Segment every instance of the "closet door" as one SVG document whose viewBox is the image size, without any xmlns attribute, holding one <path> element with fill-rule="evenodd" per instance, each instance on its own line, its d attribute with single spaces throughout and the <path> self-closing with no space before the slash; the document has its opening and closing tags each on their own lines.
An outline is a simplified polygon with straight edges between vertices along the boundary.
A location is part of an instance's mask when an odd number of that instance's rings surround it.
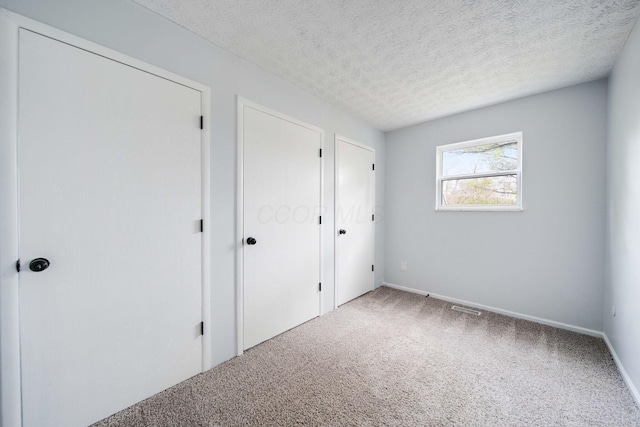
<svg viewBox="0 0 640 427">
<path fill-rule="evenodd" d="M 202 371 L 201 303 L 201 175 L 200 92 L 157 76 L 26 30 L 19 30 L 19 165 L 20 257 L 23 265 L 20 275 L 20 323 L 23 414 L 23 426 L 87 426 Z"/>
<path fill-rule="evenodd" d="M 374 153 L 373 149 L 337 135 L 336 140 L 336 243 L 336 305 L 341 305 L 372 290 L 374 286 L 374 198 Z"/>
<path fill-rule="evenodd" d="M 313 318 L 319 315 L 320 301 L 320 246 L 321 160 L 319 152 L 322 144 L 322 132 L 318 129 L 254 105 L 240 102 L 243 169 L 243 299 L 243 349 L 249 348 Z"/>
</svg>

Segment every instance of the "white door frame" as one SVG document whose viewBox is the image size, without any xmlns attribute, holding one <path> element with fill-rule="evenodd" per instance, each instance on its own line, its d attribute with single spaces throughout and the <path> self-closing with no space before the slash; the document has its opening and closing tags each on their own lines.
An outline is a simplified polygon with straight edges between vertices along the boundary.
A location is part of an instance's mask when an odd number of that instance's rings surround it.
<svg viewBox="0 0 640 427">
<path fill-rule="evenodd" d="M 204 85 L 94 43 L 9 11 L 0 8 L 0 82 L 0 136 L 0 349 L 1 425 L 9 427 L 21 425 L 20 338 L 19 309 L 19 276 L 15 267 L 19 254 L 18 169 L 17 162 L 18 140 L 17 130 L 18 120 L 18 79 L 19 29 L 25 29 L 188 87 L 201 93 L 201 109 L 206 131 L 201 132 L 202 180 L 202 216 L 205 221 L 202 239 L 202 313 L 204 324 L 204 332 L 202 346 L 202 372 L 211 368 L 211 336 L 210 223 L 210 152 L 210 88 Z"/>
<path fill-rule="evenodd" d="M 373 161 L 375 165 L 375 149 L 369 146 L 351 139 L 335 134 L 334 141 L 334 151 L 335 155 L 334 162 L 334 224 L 337 224 L 338 213 L 339 205 L 338 207 L 339 184 L 338 180 L 339 170 L 339 152 L 338 147 L 339 141 L 345 142 L 369 151 L 373 153 Z M 334 226 L 333 236 L 334 240 L 334 309 L 338 308 L 338 273 L 339 255 L 337 226 Z M 375 170 L 372 170 L 372 214 L 375 214 Z M 373 240 L 375 243 L 375 221 L 372 221 Z M 371 290 L 375 289 L 375 274 L 372 279 Z M 375 246 L 374 249 L 374 256 L 372 261 L 375 266 Z"/>
<path fill-rule="evenodd" d="M 244 351 L 244 278 L 243 270 L 244 264 L 244 247 L 243 243 L 244 233 L 244 150 L 244 106 L 249 107 L 319 133 L 321 139 L 320 150 L 324 145 L 324 130 L 320 128 L 251 101 L 237 95 L 237 182 L 236 255 L 236 332 L 237 356 L 242 355 Z M 324 157 L 320 157 L 320 212 L 322 212 L 324 204 L 323 198 L 324 176 Z M 320 245 L 319 266 L 320 282 L 322 282 L 322 225 L 319 226 Z M 319 291 L 318 316 L 322 316 L 322 291 Z"/>
</svg>

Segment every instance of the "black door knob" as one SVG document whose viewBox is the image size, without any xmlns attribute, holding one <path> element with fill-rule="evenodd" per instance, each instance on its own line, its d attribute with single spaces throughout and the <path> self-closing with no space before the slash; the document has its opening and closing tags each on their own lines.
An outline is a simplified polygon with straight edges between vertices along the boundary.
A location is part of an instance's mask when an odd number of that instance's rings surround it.
<svg viewBox="0 0 640 427">
<path fill-rule="evenodd" d="M 48 268 L 50 264 L 48 260 L 43 258 L 38 258 L 33 260 L 32 260 L 29 265 L 30 270 L 35 272 L 39 272 L 44 270 Z"/>
<path fill-rule="evenodd" d="M 346 230 L 342 229 L 340 229 L 339 232 L 339 234 L 346 234 Z"/>
<path fill-rule="evenodd" d="M 247 238 L 246 241 L 247 245 L 255 245 L 257 242 L 255 238 L 251 237 Z"/>
</svg>

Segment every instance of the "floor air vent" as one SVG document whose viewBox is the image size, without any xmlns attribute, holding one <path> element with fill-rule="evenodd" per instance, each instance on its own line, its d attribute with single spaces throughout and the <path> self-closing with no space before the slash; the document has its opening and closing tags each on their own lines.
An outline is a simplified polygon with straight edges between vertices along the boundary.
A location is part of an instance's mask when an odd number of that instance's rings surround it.
<svg viewBox="0 0 640 427">
<path fill-rule="evenodd" d="M 452 308 L 453 310 L 463 312 L 469 314 L 475 315 L 476 316 L 480 316 L 481 314 L 481 312 L 479 311 L 463 307 L 453 305 Z"/>
</svg>

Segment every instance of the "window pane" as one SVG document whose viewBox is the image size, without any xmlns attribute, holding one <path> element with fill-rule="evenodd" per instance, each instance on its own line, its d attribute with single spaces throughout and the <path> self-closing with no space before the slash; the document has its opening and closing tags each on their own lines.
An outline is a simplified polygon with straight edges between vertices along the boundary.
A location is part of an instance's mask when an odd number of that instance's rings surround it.
<svg viewBox="0 0 640 427">
<path fill-rule="evenodd" d="M 517 170 L 518 164 L 518 146 L 516 141 L 497 143 L 481 145 L 446 151 L 442 152 L 442 175 L 446 176 L 507 171 Z"/>
<path fill-rule="evenodd" d="M 442 206 L 488 205 L 517 205 L 517 175 L 504 175 L 491 177 L 450 180 L 442 181 Z"/>
</svg>

